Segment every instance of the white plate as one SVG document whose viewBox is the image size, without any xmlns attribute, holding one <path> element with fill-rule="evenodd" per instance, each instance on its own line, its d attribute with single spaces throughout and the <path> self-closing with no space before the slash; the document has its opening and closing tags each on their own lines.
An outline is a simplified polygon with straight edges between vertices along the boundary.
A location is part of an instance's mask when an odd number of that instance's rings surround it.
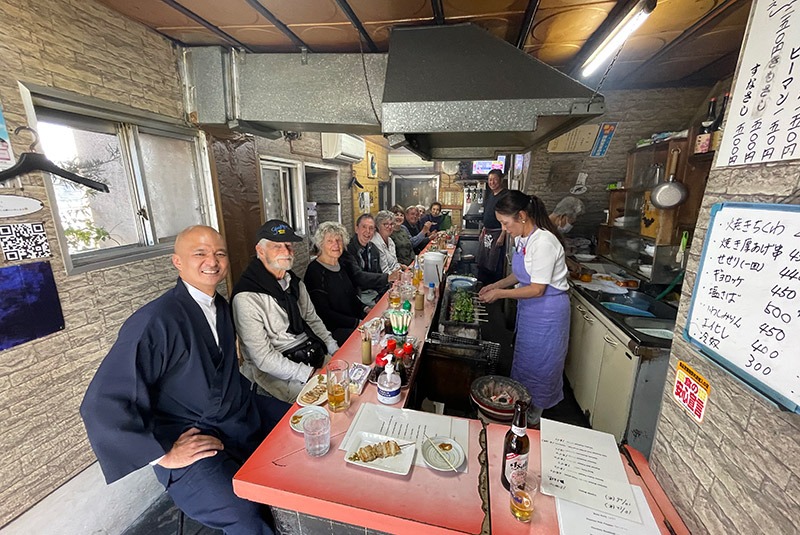
<svg viewBox="0 0 800 535">
<path fill-rule="evenodd" d="M 590 262 L 596 258 L 596 256 L 595 255 L 587 254 L 575 254 L 574 257 L 580 262 Z"/>
<path fill-rule="evenodd" d="M 415 450 L 415 444 L 406 442 L 387 436 L 366 432 L 361 432 L 359 437 L 353 440 L 350 448 L 345 455 L 346 462 L 380 471 L 401 475 L 407 475 L 413 462 Z M 402 447 L 400 454 L 386 458 L 379 458 L 369 462 L 363 462 L 359 460 L 351 460 L 351 457 L 363 446 L 384 442 L 390 440 L 394 440 Z"/>
<path fill-rule="evenodd" d="M 301 397 L 306 393 L 313 389 L 318 384 L 326 385 L 326 376 L 323 374 L 319 374 L 311 377 L 298 395 L 297 402 L 302 408 L 311 405 L 321 405 L 327 402 L 327 391 L 322 393 L 315 403 L 306 403 L 301 401 Z M 321 383 L 320 381 L 321 376 Z"/>
<path fill-rule="evenodd" d="M 304 433 L 303 424 L 303 419 L 310 414 L 315 413 L 327 415 L 327 410 L 318 406 L 306 406 L 294 412 L 290 420 L 290 426 L 295 432 Z"/>
<path fill-rule="evenodd" d="M 573 279 L 570 282 L 576 285 L 582 286 L 589 290 L 604 292 L 610 294 L 628 294 L 628 289 L 624 287 L 621 287 L 612 282 L 599 280 L 594 280 L 590 282 L 585 282 Z"/>
<path fill-rule="evenodd" d="M 453 439 L 447 436 L 435 436 L 429 440 L 424 440 L 421 449 L 424 461 L 430 467 L 436 470 L 453 472 L 453 467 L 458 469 L 465 460 L 465 454 L 460 444 Z M 452 447 L 448 450 L 441 449 L 440 444 L 450 444 Z"/>
</svg>

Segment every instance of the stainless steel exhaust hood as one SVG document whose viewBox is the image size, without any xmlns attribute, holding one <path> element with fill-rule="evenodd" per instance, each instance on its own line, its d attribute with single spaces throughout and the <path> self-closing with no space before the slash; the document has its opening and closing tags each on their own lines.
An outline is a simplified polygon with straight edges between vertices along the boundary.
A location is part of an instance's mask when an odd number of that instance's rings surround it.
<svg viewBox="0 0 800 535">
<path fill-rule="evenodd" d="M 547 141 L 604 112 L 604 98 L 587 87 L 472 24 L 407 28 L 395 28 L 391 34 L 382 105 L 382 128 L 393 146 L 404 146 L 428 159 L 473 159 L 508 152 L 523 152 L 535 145 Z"/>
<path fill-rule="evenodd" d="M 481 159 L 508 152 L 522 152 L 603 113 L 605 99 L 592 90 L 472 24 L 393 29 L 388 54 L 367 54 L 362 62 L 360 54 L 245 54 L 216 47 L 187 48 L 183 55 L 186 96 L 191 118 L 198 124 L 225 125 L 234 130 L 275 138 L 283 130 L 384 134 L 392 146 L 405 146 L 426 159 Z"/>
</svg>

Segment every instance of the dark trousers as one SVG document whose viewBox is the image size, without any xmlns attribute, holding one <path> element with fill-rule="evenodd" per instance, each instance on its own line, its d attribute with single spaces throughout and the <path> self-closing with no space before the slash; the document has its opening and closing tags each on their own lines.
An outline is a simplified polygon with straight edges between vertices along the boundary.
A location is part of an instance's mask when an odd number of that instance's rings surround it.
<svg viewBox="0 0 800 535">
<path fill-rule="evenodd" d="M 189 517 L 209 527 L 221 530 L 227 535 L 274 535 L 273 530 L 269 526 L 267 520 L 270 516 L 268 507 L 236 496 L 233 491 L 233 477 L 249 455 L 259 445 L 254 443 L 243 452 L 234 448 L 218 451 L 215 456 L 200 460 L 185 468 L 171 470 L 155 465 L 154 469 L 157 477 L 177 506 Z M 255 401 L 259 408 L 265 433 L 273 428 L 291 406 L 279 400 L 262 396 L 255 396 Z"/>
<path fill-rule="evenodd" d="M 232 478 L 242 464 L 222 450 L 212 457 L 200 460 L 183 469 L 171 470 L 167 487 L 167 491 L 177 506 L 189 517 L 209 527 L 221 530 L 227 535 L 274 535 L 268 524 L 266 506 L 240 498 L 233 493 Z"/>
</svg>

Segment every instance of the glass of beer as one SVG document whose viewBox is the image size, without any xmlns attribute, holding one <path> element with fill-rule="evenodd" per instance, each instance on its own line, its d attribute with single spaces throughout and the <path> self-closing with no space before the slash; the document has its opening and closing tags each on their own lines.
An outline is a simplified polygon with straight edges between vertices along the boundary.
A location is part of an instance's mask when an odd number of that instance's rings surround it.
<svg viewBox="0 0 800 535">
<path fill-rule="evenodd" d="M 517 471 L 512 474 L 510 480 L 510 509 L 514 517 L 521 522 L 530 522 L 534 511 L 534 501 L 539 489 L 539 483 L 538 476 L 532 472 Z"/>
<path fill-rule="evenodd" d="M 349 371 L 349 362 L 337 359 L 329 362 L 327 366 L 327 386 L 329 409 L 333 412 L 341 412 L 347 410 L 350 405 L 350 393 L 349 386 L 350 382 Z"/>
</svg>

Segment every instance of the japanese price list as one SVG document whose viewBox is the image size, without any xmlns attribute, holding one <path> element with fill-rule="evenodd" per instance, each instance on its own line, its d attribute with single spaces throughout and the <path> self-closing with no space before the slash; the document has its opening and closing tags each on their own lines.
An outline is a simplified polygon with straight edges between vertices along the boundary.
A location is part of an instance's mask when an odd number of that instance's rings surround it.
<svg viewBox="0 0 800 535">
<path fill-rule="evenodd" d="M 706 239 L 700 271 L 695 286 L 686 333 L 690 340 L 709 350 L 712 357 L 720 357 L 749 379 L 749 383 L 757 388 L 767 386 L 762 392 L 793 410 L 800 404 L 800 280 L 800 207 L 793 206 L 731 203 L 714 205 L 712 224 Z"/>
<path fill-rule="evenodd" d="M 800 14 L 794 0 L 758 0 L 754 2 L 730 107 L 716 165 L 720 167 L 788 160 L 800 158 Z"/>
<path fill-rule="evenodd" d="M 541 443 L 542 493 L 563 499 L 636 522 L 640 522 L 639 510 L 621 460 L 613 435 L 549 420 L 541 419 Z"/>
</svg>

